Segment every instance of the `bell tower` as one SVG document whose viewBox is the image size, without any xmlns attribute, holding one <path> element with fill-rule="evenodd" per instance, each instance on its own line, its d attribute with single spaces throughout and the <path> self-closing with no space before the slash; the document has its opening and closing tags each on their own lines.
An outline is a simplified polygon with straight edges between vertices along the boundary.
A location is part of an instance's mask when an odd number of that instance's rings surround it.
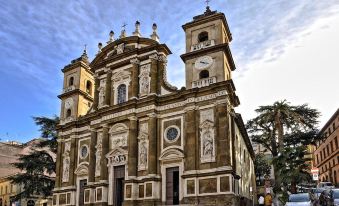
<svg viewBox="0 0 339 206">
<path fill-rule="evenodd" d="M 227 23 L 225 15 L 219 12 L 210 10 L 209 6 L 207 6 L 206 10 L 203 14 L 193 17 L 193 21 L 189 22 L 182 26 L 185 32 L 186 40 L 186 53 L 180 56 L 185 63 L 186 79 L 186 87 L 187 89 L 204 87 L 219 82 L 231 79 L 231 71 L 235 70 L 235 66 L 229 46 L 229 44 L 232 40 L 232 36 Z"/>
<path fill-rule="evenodd" d="M 94 97 L 94 89 L 95 89 L 93 73 L 90 70 L 88 58 L 86 48 L 81 56 L 81 57 L 71 61 L 71 63 L 63 68 L 62 71 L 64 73 L 63 92 L 58 96 L 61 100 L 61 112 L 60 116 L 62 124 L 75 120 L 80 116 L 84 115 L 88 112 L 92 105 Z"/>
</svg>

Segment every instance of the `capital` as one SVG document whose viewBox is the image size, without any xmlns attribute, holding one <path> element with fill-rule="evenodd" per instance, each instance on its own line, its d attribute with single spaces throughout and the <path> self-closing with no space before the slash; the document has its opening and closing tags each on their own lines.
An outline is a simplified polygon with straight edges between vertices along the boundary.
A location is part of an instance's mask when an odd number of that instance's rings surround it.
<svg viewBox="0 0 339 206">
<path fill-rule="evenodd" d="M 137 117 L 135 116 L 131 116 L 127 118 L 131 121 L 136 121 L 137 119 Z"/>
<path fill-rule="evenodd" d="M 130 63 L 135 65 L 139 65 L 140 64 L 140 60 L 137 59 L 139 58 L 134 58 L 130 60 Z"/>
<path fill-rule="evenodd" d="M 159 59 L 158 54 L 156 54 L 156 53 L 151 55 L 150 54 L 149 59 L 154 60 L 158 60 Z"/>
<path fill-rule="evenodd" d="M 153 113 L 148 114 L 146 115 L 150 118 L 154 118 L 157 117 L 157 114 L 153 112 Z"/>
</svg>

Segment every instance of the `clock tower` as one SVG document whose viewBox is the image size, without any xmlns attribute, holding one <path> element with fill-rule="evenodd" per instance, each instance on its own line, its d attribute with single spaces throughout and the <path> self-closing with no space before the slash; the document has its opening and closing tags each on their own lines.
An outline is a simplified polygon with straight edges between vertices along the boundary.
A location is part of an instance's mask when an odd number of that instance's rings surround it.
<svg viewBox="0 0 339 206">
<path fill-rule="evenodd" d="M 186 77 L 186 87 L 187 89 L 204 87 L 219 82 L 231 79 L 231 71 L 235 70 L 235 66 L 229 45 L 232 39 L 232 36 L 227 23 L 225 15 L 216 11 L 211 11 L 208 5 L 204 14 L 193 17 L 193 21 L 189 22 L 182 26 L 186 35 L 186 53 L 180 56 L 185 63 Z"/>
<path fill-rule="evenodd" d="M 61 119 L 61 125 L 71 121 L 76 120 L 80 116 L 86 115 L 92 105 L 94 98 L 94 79 L 93 74 L 90 70 L 87 54 L 85 49 L 83 53 L 79 58 L 71 61 L 71 63 L 63 68 L 62 71 L 64 74 L 64 78 L 63 89 L 62 93 L 58 97 L 62 100 L 60 117 Z"/>
</svg>

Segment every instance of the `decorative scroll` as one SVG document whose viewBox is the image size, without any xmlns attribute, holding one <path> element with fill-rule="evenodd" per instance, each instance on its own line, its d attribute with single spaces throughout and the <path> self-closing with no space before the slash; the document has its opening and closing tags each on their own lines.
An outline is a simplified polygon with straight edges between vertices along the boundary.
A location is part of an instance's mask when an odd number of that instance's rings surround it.
<svg viewBox="0 0 339 206">
<path fill-rule="evenodd" d="M 62 178 L 62 182 L 68 182 L 69 180 L 70 163 L 70 146 L 71 148 L 70 142 L 66 142 L 65 145 L 64 152 L 62 156 L 63 156 L 63 169 Z"/>
<path fill-rule="evenodd" d="M 201 151 L 200 158 L 202 163 L 207 162 L 214 162 L 215 160 L 215 150 L 216 152 L 215 145 L 215 137 L 214 118 L 214 114 L 213 109 L 210 109 L 206 110 L 200 111 L 200 130 L 201 128 L 200 135 L 201 145 L 200 149 Z"/>
</svg>

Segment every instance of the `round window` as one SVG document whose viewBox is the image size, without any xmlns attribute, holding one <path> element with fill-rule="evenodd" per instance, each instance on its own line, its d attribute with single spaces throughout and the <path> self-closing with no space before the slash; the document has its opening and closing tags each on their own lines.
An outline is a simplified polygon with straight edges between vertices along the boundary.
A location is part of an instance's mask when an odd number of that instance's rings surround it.
<svg viewBox="0 0 339 206">
<path fill-rule="evenodd" d="M 84 145 L 83 147 L 82 145 L 81 152 L 81 158 L 86 158 L 88 154 L 88 149 L 86 145 Z"/>
<path fill-rule="evenodd" d="M 179 133 L 179 128 L 175 126 L 170 126 L 172 127 L 168 127 L 165 132 L 165 136 L 167 141 L 172 142 L 176 141 L 178 139 L 180 132 Z"/>
</svg>

